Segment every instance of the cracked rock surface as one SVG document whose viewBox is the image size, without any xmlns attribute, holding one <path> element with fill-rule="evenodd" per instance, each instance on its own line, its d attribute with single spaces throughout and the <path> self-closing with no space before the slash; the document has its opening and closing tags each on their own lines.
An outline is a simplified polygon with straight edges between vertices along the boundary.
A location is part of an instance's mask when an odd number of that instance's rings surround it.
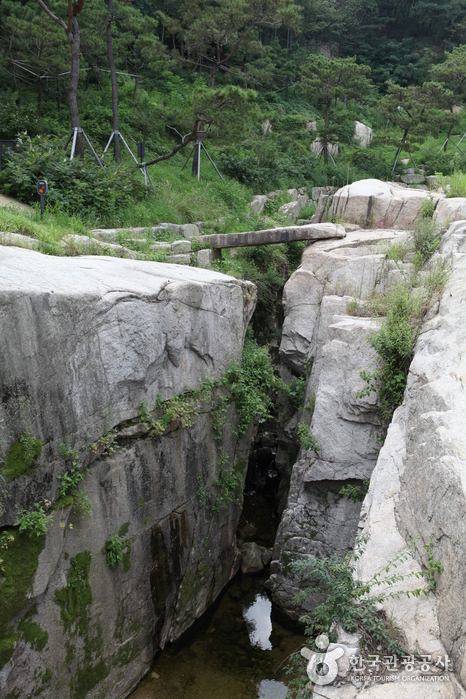
<svg viewBox="0 0 466 699">
<path fill-rule="evenodd" d="M 444 195 L 434 192 L 405 188 L 395 183 L 385 182 L 374 179 L 367 179 L 355 182 L 340 189 L 331 197 L 321 198 L 312 222 L 319 222 L 330 216 L 343 218 L 345 222 L 369 226 L 376 228 L 390 228 L 401 229 L 411 225 L 419 216 L 423 202 L 430 195 L 437 207 Z"/>
<path fill-rule="evenodd" d="M 174 419 L 161 438 L 149 437 L 150 426 L 139 421 L 138 406 L 144 401 L 151 411 L 156 402 L 199 387 L 207 378 L 219 378 L 232 362 L 241 358 L 244 334 L 255 304 L 255 286 L 211 271 L 166 264 L 99 257 L 59 258 L 13 247 L 0 247 L 0 458 L 4 460 L 8 448 L 28 430 L 44 445 L 32 471 L 0 486 L 0 526 L 11 528 L 23 508 L 31 510 L 36 502 L 57 501 L 60 476 L 72 465 L 58 454 L 61 442 L 77 451 L 79 463 L 90 467 L 80 486 L 92 504 L 92 514 L 83 518 L 65 502 L 55 512 L 28 587 L 28 599 L 8 620 L 11 655 L 0 663 L 0 697 L 40 695 L 46 699 L 84 696 L 88 699 L 123 699 L 149 670 L 154 651 L 179 637 L 209 607 L 229 580 L 236 561 L 235 534 L 241 510 L 241 492 L 235 492 L 222 508 L 214 508 L 219 459 L 224 452 L 237 473 L 245 477 L 251 434 L 238 438 L 235 406 L 228 407 L 223 438 L 219 441 L 213 429 L 209 400 L 198 406 L 187 428 Z M 28 611 L 47 638 L 43 648 L 26 641 L 17 625 Z M 120 532 L 127 556 L 112 568 L 106 562 L 105 543 Z M 77 586 L 85 605 L 67 628 L 64 620 L 71 607 L 62 599 Z M 91 556 L 88 577 L 73 572 L 77 555 Z M 199 496 L 200 482 L 208 495 Z"/>
</svg>

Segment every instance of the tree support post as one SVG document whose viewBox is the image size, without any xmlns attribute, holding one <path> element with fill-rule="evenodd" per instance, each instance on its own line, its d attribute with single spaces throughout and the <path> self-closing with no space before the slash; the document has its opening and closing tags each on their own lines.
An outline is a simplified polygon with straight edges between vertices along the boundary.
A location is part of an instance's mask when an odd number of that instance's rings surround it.
<svg viewBox="0 0 466 699">
<path fill-rule="evenodd" d="M 99 165 L 103 170 L 105 169 L 102 163 L 92 145 L 87 135 L 84 130 L 80 127 L 73 127 L 69 136 L 65 144 L 64 149 L 66 150 L 72 138 L 72 145 L 70 157 L 70 160 L 73 160 L 76 152 L 76 147 L 78 135 L 82 135 L 87 143 L 94 157 Z"/>
</svg>

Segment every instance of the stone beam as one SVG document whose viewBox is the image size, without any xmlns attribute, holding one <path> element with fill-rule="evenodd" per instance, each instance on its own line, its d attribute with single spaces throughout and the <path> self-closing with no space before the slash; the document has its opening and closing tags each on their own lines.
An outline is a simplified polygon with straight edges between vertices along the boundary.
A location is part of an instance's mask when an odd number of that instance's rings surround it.
<svg viewBox="0 0 466 699">
<path fill-rule="evenodd" d="M 218 250 L 226 248 L 234 248 L 248 246 L 268 245 L 286 242 L 309 240 L 318 240 L 332 238 L 344 238 L 346 234 L 343 226 L 338 224 L 328 223 L 321 223 L 319 224 L 311 224 L 300 226 L 290 226 L 271 229 L 239 233 L 208 235 L 200 237 L 199 241 L 210 245 L 213 250 Z"/>
</svg>

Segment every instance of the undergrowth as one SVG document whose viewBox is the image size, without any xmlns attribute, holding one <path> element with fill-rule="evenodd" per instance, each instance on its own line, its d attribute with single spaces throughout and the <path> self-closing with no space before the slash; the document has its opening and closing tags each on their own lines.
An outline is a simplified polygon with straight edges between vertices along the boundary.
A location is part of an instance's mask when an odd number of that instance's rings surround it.
<svg viewBox="0 0 466 699">
<path fill-rule="evenodd" d="M 305 626 L 305 634 L 311 638 L 310 645 L 321 634 L 326 633 L 332 642 L 337 641 L 336 625 L 340 625 L 345 632 L 362 634 L 361 649 L 367 652 L 401 656 L 409 653 L 403 644 L 402 636 L 378 605 L 387 599 L 404 597 L 428 595 L 435 587 L 437 577 L 443 570 L 442 564 L 434 558 L 432 550 L 432 539 L 424 548 L 427 565 L 424 572 L 399 573 L 399 566 L 413 555 L 415 548 L 415 541 L 389 561 L 367 581 L 358 580 L 356 574 L 356 564 L 363 554 L 368 537 L 361 537 L 356 540 L 355 549 L 343 558 L 337 555 L 327 558 L 315 558 L 303 559 L 290 563 L 290 570 L 306 585 L 296 597 L 296 604 L 303 604 L 310 595 L 325 593 L 325 601 L 299 619 Z M 289 697 L 294 698 L 306 696 L 306 686 L 309 681 L 300 653 L 295 653 L 286 671 L 293 676 L 289 684 Z M 414 589 L 400 590 L 398 584 L 413 578 L 429 582 Z"/>
<path fill-rule="evenodd" d="M 447 279 L 448 271 L 446 264 L 440 259 L 428 262 L 439 245 L 443 231 L 436 227 L 430 217 L 423 217 L 414 225 L 413 236 L 415 249 L 414 272 L 390 287 L 383 293 L 375 295 L 365 303 L 365 314 L 384 317 L 379 330 L 369 335 L 368 342 L 376 351 L 380 361 L 379 367 L 375 370 L 369 367 L 359 373 L 366 386 L 358 392 L 356 398 L 362 398 L 375 391 L 378 396 L 378 408 L 384 422 L 387 426 L 395 409 L 402 403 L 410 364 L 413 358 L 415 345 L 424 320 L 429 310 L 435 302 L 439 300 Z"/>
</svg>

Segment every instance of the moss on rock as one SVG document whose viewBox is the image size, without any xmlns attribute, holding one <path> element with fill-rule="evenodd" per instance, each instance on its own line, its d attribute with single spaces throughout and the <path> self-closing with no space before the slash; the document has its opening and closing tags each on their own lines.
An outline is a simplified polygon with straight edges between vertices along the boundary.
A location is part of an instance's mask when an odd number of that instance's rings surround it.
<svg viewBox="0 0 466 699">
<path fill-rule="evenodd" d="M 42 449 L 42 442 L 34 437 L 28 432 L 22 434 L 18 441 L 14 442 L 9 448 L 7 452 L 3 469 L 4 476 L 7 482 L 10 482 L 19 476 L 34 470 L 33 465 L 35 460 L 40 456 Z"/>
<path fill-rule="evenodd" d="M 88 617 L 87 608 L 92 600 L 92 594 L 89 582 L 89 572 L 92 556 L 91 551 L 84 551 L 75 555 L 70 562 L 70 567 L 67 576 L 67 583 L 66 587 L 56 591 L 55 596 L 56 603 L 60 606 L 60 615 L 66 631 L 71 631 L 72 624 L 77 623 L 77 630 L 81 636 L 86 633 L 88 624 Z"/>
<path fill-rule="evenodd" d="M 4 581 L 0 588 L 0 669 L 9 659 L 14 649 L 18 636 L 12 628 L 10 622 L 29 602 L 27 594 L 32 585 L 34 575 L 37 569 L 39 555 L 45 545 L 46 537 L 35 537 L 31 538 L 19 533 L 17 529 L 8 530 L 12 538 L 6 550 L 2 551 Z"/>
<path fill-rule="evenodd" d="M 18 630 L 22 632 L 22 638 L 25 642 L 29 643 L 34 650 L 42 651 L 48 640 L 48 633 L 42 630 L 39 624 L 31 621 L 31 618 L 37 614 L 37 605 L 34 605 L 25 615 L 21 620 L 18 626 Z"/>
</svg>

